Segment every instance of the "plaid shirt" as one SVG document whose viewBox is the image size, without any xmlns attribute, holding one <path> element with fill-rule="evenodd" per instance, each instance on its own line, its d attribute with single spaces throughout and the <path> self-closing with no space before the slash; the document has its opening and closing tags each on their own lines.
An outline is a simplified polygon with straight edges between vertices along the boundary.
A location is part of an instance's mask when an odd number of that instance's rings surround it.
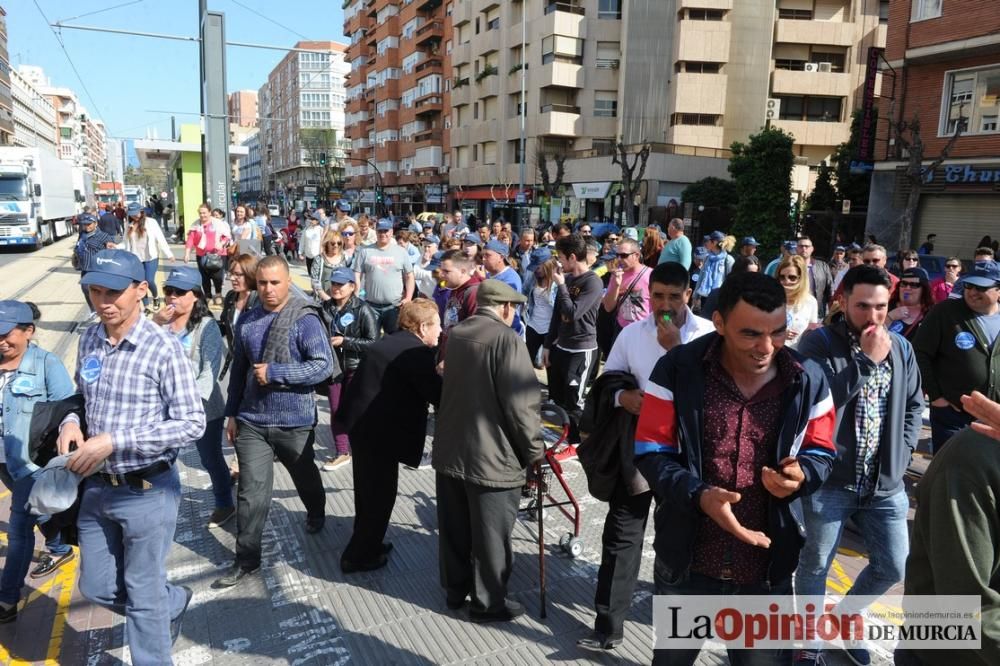
<svg viewBox="0 0 1000 666">
<path fill-rule="evenodd" d="M 871 496 L 874 492 L 877 480 L 876 459 L 879 450 L 887 408 L 892 376 L 891 356 L 887 356 L 874 370 L 868 380 L 861 388 L 858 395 L 855 411 L 855 422 L 857 445 L 855 463 L 855 487 L 848 488 L 864 496 Z M 850 335 L 852 350 L 855 355 L 861 353 L 859 337 L 852 331 Z"/>
<path fill-rule="evenodd" d="M 85 330 L 80 339 L 75 381 L 85 400 L 86 417 L 89 436 L 110 433 L 114 450 L 102 470 L 111 473 L 122 473 L 145 468 L 159 461 L 174 462 L 179 449 L 200 438 L 206 426 L 204 409 L 191 364 L 179 341 L 166 330 L 141 317 L 116 347 L 108 339 L 102 323 Z"/>
</svg>

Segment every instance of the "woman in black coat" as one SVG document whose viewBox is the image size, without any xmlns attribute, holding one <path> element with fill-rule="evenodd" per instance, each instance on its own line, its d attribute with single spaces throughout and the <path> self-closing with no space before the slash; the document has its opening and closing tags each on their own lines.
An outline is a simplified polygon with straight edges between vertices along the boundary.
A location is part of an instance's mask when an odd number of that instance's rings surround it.
<svg viewBox="0 0 1000 666">
<path fill-rule="evenodd" d="M 337 426 L 348 431 L 353 451 L 353 473 L 356 513 L 352 538 L 342 554 L 341 567 L 344 573 L 375 570 L 386 565 L 391 544 L 383 543 L 398 490 L 398 464 L 418 467 L 424 449 L 429 403 L 439 406 L 442 381 L 436 369 L 436 349 L 442 329 L 437 306 L 428 299 L 418 299 L 401 306 L 398 331 L 370 345 L 352 380 L 345 388 L 343 400 L 335 419 Z"/>
<path fill-rule="evenodd" d="M 331 386 L 328 394 L 331 417 L 331 428 L 337 456 L 327 459 L 323 466 L 323 471 L 332 471 L 352 461 L 349 436 L 346 430 L 339 426 L 335 418 L 341 405 L 344 388 L 352 378 L 367 350 L 375 341 L 378 336 L 377 318 L 373 309 L 355 295 L 355 272 L 348 267 L 338 267 L 329 274 L 329 291 L 331 298 L 322 303 L 322 316 L 329 332 L 331 345 L 343 372 Z"/>
</svg>

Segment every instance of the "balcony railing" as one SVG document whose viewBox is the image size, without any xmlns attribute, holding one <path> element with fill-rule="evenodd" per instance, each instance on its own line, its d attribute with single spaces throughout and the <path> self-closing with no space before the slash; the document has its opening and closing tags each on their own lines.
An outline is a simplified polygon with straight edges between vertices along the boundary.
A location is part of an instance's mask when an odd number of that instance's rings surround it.
<svg viewBox="0 0 1000 666">
<path fill-rule="evenodd" d="M 544 12 L 546 15 L 557 11 L 570 13 L 583 16 L 585 13 L 585 8 L 575 3 L 565 2 L 551 2 L 545 6 Z"/>
<path fill-rule="evenodd" d="M 580 107 L 576 106 L 561 104 L 549 104 L 540 106 L 540 113 L 560 112 L 580 115 Z"/>
<path fill-rule="evenodd" d="M 438 59 L 430 59 L 424 61 L 415 67 L 415 72 L 420 73 L 431 68 L 438 68 L 442 67 L 442 60 Z"/>
<path fill-rule="evenodd" d="M 727 149 L 660 143 L 650 143 L 651 153 L 730 159 L 731 151 Z M 571 159 L 577 159 L 612 156 L 616 151 L 615 145 L 602 145 L 596 148 L 566 152 L 567 157 Z M 626 146 L 628 154 L 638 154 L 643 146 L 639 144 Z"/>
<path fill-rule="evenodd" d="M 620 59 L 614 58 L 615 59 L 603 58 L 596 58 L 596 65 L 597 69 L 612 69 L 617 70 L 620 66 Z"/>
</svg>

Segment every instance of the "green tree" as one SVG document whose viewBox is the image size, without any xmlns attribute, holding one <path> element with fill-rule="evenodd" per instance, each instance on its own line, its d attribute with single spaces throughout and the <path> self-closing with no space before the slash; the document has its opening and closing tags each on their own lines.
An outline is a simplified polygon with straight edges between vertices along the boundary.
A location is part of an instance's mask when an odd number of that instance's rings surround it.
<svg viewBox="0 0 1000 666">
<path fill-rule="evenodd" d="M 838 194 L 834 187 L 832 180 L 833 169 L 824 161 L 819 165 L 819 174 L 813 190 L 809 195 L 806 201 L 807 209 L 811 211 L 831 211 L 836 209 L 838 205 Z"/>
<path fill-rule="evenodd" d="M 729 233 L 738 237 L 753 235 L 768 250 L 775 251 L 782 240 L 791 235 L 794 226 L 790 219 L 791 185 L 791 175 L 794 159 L 793 149 L 794 137 L 778 128 L 770 127 L 750 136 L 747 142 L 734 142 L 730 148 L 732 152 L 728 169 L 734 180 L 738 199 L 736 207 L 735 222 Z"/>
<path fill-rule="evenodd" d="M 318 200 L 325 200 L 328 192 L 332 185 L 340 179 L 342 170 L 341 150 L 338 144 L 337 131 L 331 128 L 309 128 L 300 130 L 300 143 L 306 155 L 306 162 L 313 171 L 315 179 L 323 190 L 318 196 Z"/>
<path fill-rule="evenodd" d="M 157 194 L 166 189 L 167 179 L 167 170 L 158 168 L 138 168 L 131 166 L 127 166 L 124 172 L 124 185 L 144 187 L 148 197 L 155 193 Z"/>
<path fill-rule="evenodd" d="M 831 157 L 831 162 L 836 175 L 836 187 L 838 200 L 848 200 L 852 202 L 852 207 L 866 207 L 869 199 L 871 176 L 871 171 L 861 169 L 851 170 L 851 162 L 859 162 L 859 148 L 863 117 L 863 111 L 859 109 L 852 114 L 850 133 L 848 141 L 839 145 Z M 872 130 L 873 136 L 877 128 L 873 127 Z M 877 119 L 877 110 L 874 117 Z"/>
<path fill-rule="evenodd" d="M 694 204 L 695 206 L 702 205 L 708 208 L 735 208 L 738 198 L 735 181 L 712 177 L 708 177 L 690 184 L 683 191 L 681 197 L 684 202 Z"/>
</svg>

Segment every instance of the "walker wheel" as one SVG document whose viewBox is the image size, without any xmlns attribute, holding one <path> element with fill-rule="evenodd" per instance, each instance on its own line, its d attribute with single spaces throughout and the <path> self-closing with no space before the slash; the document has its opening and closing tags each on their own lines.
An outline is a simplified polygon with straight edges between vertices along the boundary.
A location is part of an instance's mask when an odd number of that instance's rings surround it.
<svg viewBox="0 0 1000 666">
<path fill-rule="evenodd" d="M 537 517 L 537 499 L 532 498 L 527 504 L 524 510 L 525 514 L 529 520 L 535 520 Z"/>
<path fill-rule="evenodd" d="M 559 542 L 559 546 L 568 552 L 568 545 L 570 541 L 574 535 L 571 533 L 564 533 L 560 538 Z"/>
<path fill-rule="evenodd" d="M 577 558 L 581 556 L 584 550 L 583 543 L 578 537 L 570 537 L 565 548 L 567 553 L 573 558 Z"/>
</svg>

